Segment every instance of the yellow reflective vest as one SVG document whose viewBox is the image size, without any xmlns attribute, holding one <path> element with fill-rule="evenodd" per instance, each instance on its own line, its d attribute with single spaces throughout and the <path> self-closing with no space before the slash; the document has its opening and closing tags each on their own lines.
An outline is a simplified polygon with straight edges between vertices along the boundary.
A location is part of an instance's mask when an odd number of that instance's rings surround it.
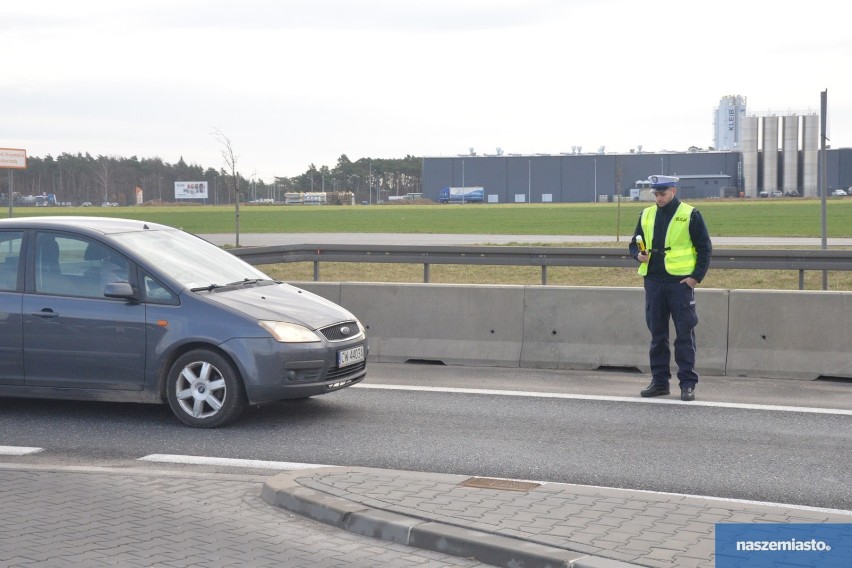
<svg viewBox="0 0 852 568">
<path fill-rule="evenodd" d="M 677 276 L 689 276 L 694 272 L 697 258 L 697 253 L 690 236 L 689 231 L 690 218 L 694 207 L 681 202 L 670 222 L 666 231 L 664 265 L 667 273 Z M 646 240 L 650 245 L 653 241 L 654 227 L 658 206 L 652 206 L 643 210 L 640 223 Z M 644 277 L 648 271 L 648 263 L 640 263 L 638 273 Z M 651 251 L 649 246 L 649 256 L 656 253 Z"/>
</svg>

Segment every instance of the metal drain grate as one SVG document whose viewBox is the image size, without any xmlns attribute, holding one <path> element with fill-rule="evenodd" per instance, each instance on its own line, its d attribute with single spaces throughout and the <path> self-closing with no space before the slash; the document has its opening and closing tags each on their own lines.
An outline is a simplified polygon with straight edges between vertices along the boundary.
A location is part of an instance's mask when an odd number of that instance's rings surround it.
<svg viewBox="0 0 852 568">
<path fill-rule="evenodd" d="M 493 478 L 471 477 L 458 485 L 467 487 L 526 492 L 539 487 L 539 483 L 509 480 Z"/>
</svg>

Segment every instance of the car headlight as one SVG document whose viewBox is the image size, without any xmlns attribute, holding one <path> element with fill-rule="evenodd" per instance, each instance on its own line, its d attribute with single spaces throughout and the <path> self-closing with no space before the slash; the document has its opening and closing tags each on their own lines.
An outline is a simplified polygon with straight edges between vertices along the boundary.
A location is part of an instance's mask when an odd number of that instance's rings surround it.
<svg viewBox="0 0 852 568">
<path fill-rule="evenodd" d="M 366 335 L 365 328 L 359 319 L 355 318 L 355 320 L 357 324 L 360 331 L 360 332 L 357 337 L 359 338 L 367 336 Z M 352 338 L 350 339 L 354 339 L 356 338 Z"/>
<path fill-rule="evenodd" d="M 286 322 L 276 321 L 259 321 L 258 323 L 272 335 L 277 341 L 287 343 L 301 343 L 320 342 L 321 338 L 313 331 L 301 325 Z"/>
</svg>

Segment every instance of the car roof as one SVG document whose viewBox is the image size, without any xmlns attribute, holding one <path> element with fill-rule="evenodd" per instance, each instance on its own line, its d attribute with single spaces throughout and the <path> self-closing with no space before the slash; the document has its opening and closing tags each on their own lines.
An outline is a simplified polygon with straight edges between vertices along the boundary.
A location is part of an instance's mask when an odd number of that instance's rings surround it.
<svg viewBox="0 0 852 568">
<path fill-rule="evenodd" d="M 119 218 L 103 217 L 68 216 L 37 216 L 35 217 L 25 217 L 0 219 L 0 228 L 13 228 L 28 229 L 32 228 L 45 229 L 86 229 L 104 234 L 122 233 L 149 230 L 174 230 L 168 226 L 145 221 Z"/>
</svg>

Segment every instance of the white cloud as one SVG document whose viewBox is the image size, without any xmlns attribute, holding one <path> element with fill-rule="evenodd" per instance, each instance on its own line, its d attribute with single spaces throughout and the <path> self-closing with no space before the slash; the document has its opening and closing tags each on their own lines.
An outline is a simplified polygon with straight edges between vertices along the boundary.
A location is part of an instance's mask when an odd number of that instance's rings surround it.
<svg viewBox="0 0 852 568">
<path fill-rule="evenodd" d="M 0 24 L 4 71 L 0 79 L 0 106 L 6 115 L 0 146 L 26 147 L 30 155 L 57 154 L 64 151 L 160 158 L 221 168 L 220 147 L 210 132 L 214 126 L 230 136 L 243 168 L 265 178 L 302 173 L 310 163 L 333 165 L 342 152 L 351 158 L 451 155 L 468 151 L 563 152 L 578 144 L 586 150 L 626 151 L 640 144 L 650 151 L 713 145 L 713 109 L 724 94 L 746 95 L 751 111 L 819 110 L 819 92 L 829 89 L 829 133 L 834 146 L 852 146 L 852 82 L 845 71 L 852 66 L 852 42 L 834 3 L 823 0 L 803 4 L 786 0 L 769 4 L 747 0 L 739 3 L 608 0 L 440 0 L 404 2 L 385 0 L 245 0 L 239 3 L 195 0 L 155 0 L 136 5 L 96 0 L 69 2 L 33 0 L 11 6 Z"/>
</svg>

